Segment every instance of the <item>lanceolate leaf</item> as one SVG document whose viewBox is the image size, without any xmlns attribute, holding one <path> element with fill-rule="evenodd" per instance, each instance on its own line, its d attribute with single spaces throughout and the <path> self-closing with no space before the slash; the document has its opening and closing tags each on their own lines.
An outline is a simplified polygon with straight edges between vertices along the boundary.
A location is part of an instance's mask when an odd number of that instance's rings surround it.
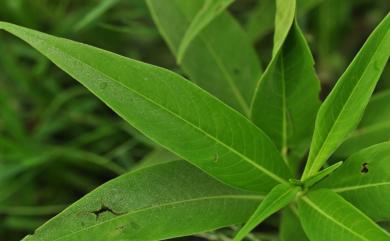
<svg viewBox="0 0 390 241">
<path fill-rule="evenodd" d="M 280 241 L 309 241 L 309 240 L 303 230 L 302 226 L 298 217 L 298 212 L 297 207 L 293 206 L 291 207 L 287 207 L 282 211 L 280 225 L 279 237 Z"/>
<path fill-rule="evenodd" d="M 386 241 L 390 240 L 390 235 L 365 215 L 359 210 L 332 191 L 326 189 L 322 189 L 310 193 L 299 200 L 298 205 L 300 218 L 305 232 L 311 241 L 338 241 L 342 240 L 355 241 Z"/>
<path fill-rule="evenodd" d="M 27 42 L 46 56 L 58 66 L 85 86 L 128 122 L 147 136 L 179 156 L 185 159 L 226 183 L 239 187 L 260 192 L 268 192 L 275 184 L 287 182 L 283 180 L 289 177 L 289 171 L 273 144 L 265 134 L 244 117 L 204 91 L 175 73 L 153 66 L 119 56 L 93 47 L 68 40 L 52 36 L 7 23 L 0 23 L 1 28 L 17 36 Z"/>
<path fill-rule="evenodd" d="M 341 195 L 347 200 L 375 220 L 390 220 L 390 141 L 372 146 L 363 150 L 362 150 L 348 158 L 342 166 L 331 175 L 314 187 L 318 188 L 326 187 Z"/>
<path fill-rule="evenodd" d="M 301 31 L 296 23 L 294 23 L 283 46 L 272 60 L 259 82 L 252 105 L 251 117 L 254 123 L 267 133 L 277 146 L 292 169 L 296 171 L 300 159 L 307 149 L 309 145 L 314 125 L 315 116 L 320 103 L 318 95 L 320 90 L 320 86 L 313 67 L 314 62 L 309 49 Z"/>
<path fill-rule="evenodd" d="M 193 19 L 184 36 L 179 47 L 178 54 L 178 62 L 180 63 L 182 59 L 184 54 L 192 40 L 197 36 L 202 29 L 206 26 L 216 17 L 226 9 L 230 4 L 234 2 L 234 0 L 206 0 L 202 8 L 196 15 Z"/>
<path fill-rule="evenodd" d="M 296 194 L 300 191 L 300 187 L 292 186 L 288 184 L 279 184 L 272 189 L 267 195 L 256 210 L 252 215 L 247 222 L 239 231 L 233 240 L 234 241 L 239 241 L 243 239 L 250 231 L 267 218 L 287 205 L 295 198 Z"/>
<path fill-rule="evenodd" d="M 201 232 L 239 223 L 248 218 L 263 197 L 246 192 L 236 190 L 218 182 L 204 173 L 183 161 L 175 161 L 146 168 L 123 175 L 104 184 L 82 198 L 42 226 L 31 236 L 27 236 L 23 241 L 70 241 L 93 240 L 99 241 L 140 240 L 144 241 L 151 240 L 159 240 Z"/>
<path fill-rule="evenodd" d="M 304 185 L 306 188 L 310 187 L 318 182 L 333 172 L 342 165 L 342 161 L 340 161 L 320 171 L 306 180 L 304 183 Z"/>
<path fill-rule="evenodd" d="M 383 91 L 373 96 L 368 105 L 365 111 L 363 118 L 360 123 L 356 131 L 339 147 L 335 153 L 336 156 L 341 157 L 345 157 L 350 155 L 366 147 L 385 141 L 390 140 L 390 90 L 386 90 L 388 91 Z"/>
<path fill-rule="evenodd" d="M 191 41 L 181 62 L 181 67 L 190 79 L 228 104 L 246 115 L 249 113 L 249 107 L 250 103 L 256 83 L 261 74 L 260 64 L 255 51 L 250 42 L 247 35 L 233 17 L 227 13 L 223 12 L 211 22 Z M 176 0 L 147 0 L 148 5 L 154 20 L 162 35 L 173 53 L 177 56 L 179 47 L 184 35 L 198 12 L 202 9 L 205 0 L 190 1 Z"/>
<path fill-rule="evenodd" d="M 305 179 L 317 172 L 329 157 L 345 139 L 356 127 L 361 117 L 379 78 L 388 60 L 390 53 L 390 14 L 388 14 L 371 35 L 348 68 L 338 81 L 333 89 L 320 108 L 316 119 L 315 128 L 308 159 L 302 178 Z"/>
</svg>

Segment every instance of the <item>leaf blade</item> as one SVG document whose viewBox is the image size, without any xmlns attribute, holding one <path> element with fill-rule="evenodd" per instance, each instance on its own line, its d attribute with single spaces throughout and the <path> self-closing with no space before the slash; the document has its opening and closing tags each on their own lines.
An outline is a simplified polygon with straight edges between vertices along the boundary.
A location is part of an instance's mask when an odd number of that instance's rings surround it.
<svg viewBox="0 0 390 241">
<path fill-rule="evenodd" d="M 331 175 L 312 188 L 327 188 L 339 194 L 369 216 L 375 220 L 390 220 L 390 206 L 387 204 L 390 203 L 390 169 L 389 165 L 390 161 L 390 142 L 385 142 L 364 149 L 354 154 L 347 159 L 342 166 Z"/>
<path fill-rule="evenodd" d="M 262 73 L 260 63 L 247 35 L 234 18 L 226 12 L 223 12 L 210 23 L 192 40 L 191 45 L 187 49 L 180 66 L 183 70 L 190 78 L 194 82 L 237 110 L 248 116 L 250 103 L 257 80 Z M 202 7 L 205 0 L 195 1 L 187 1 L 175 0 L 169 1 L 151 0 L 147 0 L 148 6 L 154 21 L 164 39 L 167 43 L 173 54 L 177 57 L 178 50 L 181 41 L 191 21 Z"/>
<path fill-rule="evenodd" d="M 254 98 L 252 103 L 251 116 L 252 121 L 269 135 L 278 148 L 291 169 L 295 171 L 298 167 L 300 159 L 308 148 L 314 125 L 314 119 L 320 103 L 318 96 L 320 89 L 320 85 L 313 68 L 314 62 L 307 44 L 296 21 L 289 31 L 287 38 L 280 50 L 273 58 L 261 78 L 256 89 Z M 301 94 L 304 91 L 305 95 Z"/>
<path fill-rule="evenodd" d="M 287 36 L 294 21 L 295 14 L 296 10 L 296 0 L 287 0 L 289 1 L 281 0 L 276 0 L 276 7 L 275 26 L 274 41 L 274 45 L 272 53 L 273 57 L 274 57 L 282 46 Z"/>
<path fill-rule="evenodd" d="M 358 151 L 366 147 L 386 141 L 390 139 L 390 90 L 382 91 L 374 95 L 373 96 L 367 106 L 366 110 L 362 119 L 360 122 L 358 127 L 351 135 L 337 150 L 334 155 L 338 157 L 348 157 Z"/>
<path fill-rule="evenodd" d="M 269 138 L 244 117 L 190 82 L 179 76 L 167 70 L 122 57 L 93 47 L 68 40 L 55 37 L 7 23 L 0 23 L 0 27 L 17 36 L 27 42 L 46 56 L 58 66 L 84 85 L 123 118 L 134 126 L 154 141 L 224 182 L 241 188 L 265 192 L 277 183 L 283 183 L 290 173 Z M 232 174 L 229 170 L 234 165 L 236 172 Z"/>
<path fill-rule="evenodd" d="M 314 132 L 308 159 L 302 178 L 304 180 L 318 171 L 327 159 L 344 140 L 350 132 L 354 130 L 360 119 L 383 69 L 387 62 L 390 54 L 389 46 L 390 42 L 390 14 L 388 14 L 373 32 L 347 69 L 336 84 L 334 88 L 321 106 L 317 115 Z"/>
<path fill-rule="evenodd" d="M 180 64 L 187 49 L 191 42 L 199 33 L 204 28 L 216 17 L 222 12 L 231 4 L 235 1 L 233 0 L 206 0 L 202 8 L 193 19 L 184 36 L 179 47 L 177 60 Z"/>
<path fill-rule="evenodd" d="M 239 241 L 243 239 L 246 235 L 250 233 L 250 231 L 267 218 L 287 205 L 295 198 L 296 194 L 300 191 L 299 187 L 290 186 L 289 184 L 279 184 L 272 189 L 267 195 L 256 210 L 249 219 L 246 223 L 239 231 L 236 235 L 233 241 Z"/>
<path fill-rule="evenodd" d="M 247 218 L 255 208 L 261 197 L 250 193 L 231 188 L 218 182 L 201 171 L 183 161 L 175 161 L 145 168 L 125 174 L 104 184 L 82 198 L 42 226 L 31 236 L 26 236 L 25 241 L 41 241 L 104 240 L 160 240 L 209 230 L 240 222 Z M 237 213 L 225 211 L 235 209 Z M 213 220 L 204 221 L 206 217 Z M 239 204 L 247 206 L 240 208 Z"/>
<path fill-rule="evenodd" d="M 309 178 L 303 183 L 306 188 L 310 187 L 318 182 L 324 178 L 329 175 L 342 165 L 342 161 L 340 161 L 320 171 L 316 174 Z"/>
<path fill-rule="evenodd" d="M 310 240 L 317 241 L 334 241 L 339 240 L 362 241 L 368 241 L 373 240 L 384 241 L 389 240 L 390 236 L 386 231 L 382 229 L 359 210 L 330 190 L 325 189 L 321 189 L 310 193 L 300 199 L 298 203 L 299 212 L 303 227 Z"/>
</svg>

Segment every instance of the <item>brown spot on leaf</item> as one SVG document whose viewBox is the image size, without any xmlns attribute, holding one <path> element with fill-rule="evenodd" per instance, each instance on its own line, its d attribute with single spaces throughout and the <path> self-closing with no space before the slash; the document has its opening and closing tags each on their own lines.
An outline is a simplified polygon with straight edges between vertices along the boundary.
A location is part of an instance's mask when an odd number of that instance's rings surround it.
<svg viewBox="0 0 390 241">
<path fill-rule="evenodd" d="M 363 174 L 368 173 L 368 163 L 363 163 L 361 167 L 361 171 L 359 171 Z"/>
</svg>

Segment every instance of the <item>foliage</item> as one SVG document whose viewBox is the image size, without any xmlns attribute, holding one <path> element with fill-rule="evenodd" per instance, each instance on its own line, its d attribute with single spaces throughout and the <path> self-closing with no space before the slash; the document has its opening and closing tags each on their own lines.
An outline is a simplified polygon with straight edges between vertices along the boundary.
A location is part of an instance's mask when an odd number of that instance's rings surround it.
<svg viewBox="0 0 390 241">
<path fill-rule="evenodd" d="M 339 5 L 337 1 L 263 1 L 255 7 L 249 3 L 229 0 L 209 0 L 195 1 L 167 0 L 126 1 L 111 0 L 72 5 L 72 1 L 62 1 L 57 5 L 47 5 L 45 1 L 6 0 L 0 28 L 24 41 L 20 42 L 5 35 L 1 35 L 0 114 L 0 237 L 17 241 L 28 231 L 36 230 L 22 239 L 27 241 L 126 240 L 162 240 L 189 236 L 210 240 L 360 240 L 385 241 L 390 240 L 386 225 L 390 220 L 390 197 L 389 85 L 383 82 L 388 75 L 386 67 L 390 54 L 390 13 L 374 8 L 382 18 L 360 49 L 349 65 L 333 85 L 330 77 L 335 78 L 346 65 L 333 60 L 340 56 L 327 41 L 342 38 L 330 33 L 340 26 L 348 26 L 346 18 L 352 9 L 365 6 L 365 1 L 346 1 L 335 15 L 335 22 L 326 22 L 318 33 L 320 46 L 312 55 L 309 22 L 314 18 L 325 19 L 328 9 Z M 174 58 L 161 43 L 157 30 L 165 41 Z M 273 45 L 265 43 L 267 34 L 273 41 Z M 74 84 L 71 79 L 77 80 L 84 88 Z M 102 102 L 120 117 L 115 117 Z M 54 24 L 44 28 L 43 22 Z M 63 73 L 52 67 L 53 62 Z M 268 63 L 263 71 L 261 63 Z M 81 43 L 90 42 L 99 47 Z M 317 71 L 313 64 L 320 63 Z"/>
</svg>

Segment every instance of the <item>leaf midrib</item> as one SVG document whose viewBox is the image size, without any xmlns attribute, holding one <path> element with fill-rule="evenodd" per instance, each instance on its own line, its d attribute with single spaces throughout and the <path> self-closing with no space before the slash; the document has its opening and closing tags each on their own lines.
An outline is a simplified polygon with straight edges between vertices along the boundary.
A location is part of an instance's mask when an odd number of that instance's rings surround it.
<svg viewBox="0 0 390 241">
<path fill-rule="evenodd" d="M 350 100 L 356 91 L 366 73 L 370 68 L 366 67 L 363 72 L 360 76 L 359 79 L 356 84 L 353 88 L 345 103 L 342 107 L 335 120 L 329 131 L 327 133 L 325 139 L 318 152 L 317 153 L 316 157 L 314 159 L 311 163 L 312 164 L 308 170 L 308 172 L 307 176 L 309 176 L 313 173 L 314 165 L 318 159 L 324 151 L 324 145 L 325 147 L 329 140 L 330 133 L 333 133 L 333 130 L 338 122 L 340 117 L 343 113 L 347 105 L 349 104 Z M 371 57 L 366 66 L 370 66 L 372 63 L 375 56 L 382 45 L 385 39 L 387 39 L 388 32 L 387 30 L 382 39 L 381 39 L 379 44 L 376 45 L 376 49 L 372 55 L 373 57 Z M 354 60 L 351 64 L 351 67 L 355 62 Z M 348 74 L 349 72 L 347 68 Z M 319 167 L 314 167 L 317 168 Z"/>
<path fill-rule="evenodd" d="M 287 113 L 286 92 L 286 83 L 284 67 L 284 56 L 283 45 L 280 50 L 281 51 L 280 56 L 282 75 L 281 79 L 282 93 L 282 138 L 281 149 L 281 153 L 286 164 L 289 168 L 289 164 L 287 160 L 287 150 L 288 146 L 287 133 Z"/>
<path fill-rule="evenodd" d="M 178 205 L 187 203 L 213 200 L 224 199 L 250 200 L 256 200 L 260 201 L 264 199 L 264 197 L 259 195 L 215 195 L 217 196 L 212 196 L 196 198 L 188 199 L 179 201 L 169 202 L 158 205 L 152 205 L 147 207 L 136 209 L 134 210 L 118 216 L 116 216 L 110 219 L 100 223 L 92 225 L 84 229 L 79 230 L 75 232 L 65 235 L 53 240 L 53 241 L 57 241 L 77 234 L 81 232 L 84 232 L 89 230 L 93 228 L 124 217 L 133 215 L 138 213 L 147 211 L 155 209 L 159 209 L 165 207 Z"/>
<path fill-rule="evenodd" d="M 308 198 L 309 197 L 302 197 L 303 202 L 304 201 L 315 210 L 323 216 L 339 226 L 344 229 L 348 231 L 355 236 L 365 241 L 370 241 L 370 240 L 361 235 L 343 224 L 336 220 L 325 212 Z"/>
<path fill-rule="evenodd" d="M 338 193 L 342 192 L 346 192 L 360 189 L 371 188 L 375 188 L 380 186 L 389 185 L 390 185 L 390 182 L 378 182 L 376 183 L 372 183 L 360 185 L 350 186 L 343 187 L 333 188 L 331 190 Z"/>
<path fill-rule="evenodd" d="M 163 110 L 197 130 L 227 149 L 234 153 L 241 158 L 271 178 L 280 183 L 286 183 L 288 182 L 274 173 L 268 170 L 254 161 L 250 159 L 246 156 L 237 150 L 229 146 L 222 141 L 208 133 L 204 130 L 183 118 L 174 112 L 161 105 L 157 103 L 151 99 L 135 90 L 134 90 L 104 73 L 85 62 L 71 55 L 65 51 L 60 48 L 56 47 L 55 45 L 51 44 L 52 48 L 53 48 L 78 62 L 87 66 L 104 77 L 111 81 L 116 83 L 134 93 L 144 99 Z M 188 84 L 192 85 L 201 91 L 205 92 L 200 88 L 188 81 Z M 45 42 L 45 40 L 39 37 L 40 36 L 35 36 L 35 38 L 40 40 Z M 184 159 L 188 159 L 183 157 L 179 154 L 174 151 L 176 154 Z M 221 104 L 226 105 L 219 101 Z M 118 114 L 122 116 L 119 112 Z M 125 57 L 119 56 L 123 58 Z M 94 92 L 93 90 L 90 91 Z"/>
</svg>

